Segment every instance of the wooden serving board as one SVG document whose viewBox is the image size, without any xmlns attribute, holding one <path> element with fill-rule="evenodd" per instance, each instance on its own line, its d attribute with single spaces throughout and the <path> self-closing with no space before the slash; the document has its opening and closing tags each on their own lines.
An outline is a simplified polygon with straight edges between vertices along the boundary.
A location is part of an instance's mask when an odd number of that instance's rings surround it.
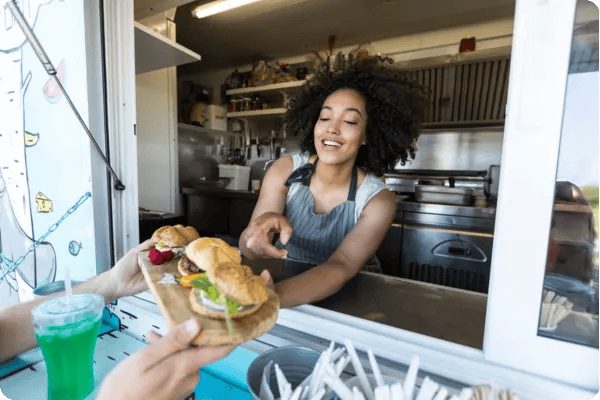
<svg viewBox="0 0 600 400">
<path fill-rule="evenodd" d="M 207 345 L 239 344 L 256 338 L 267 332 L 274 326 L 277 319 L 279 308 L 279 297 L 270 289 L 268 300 L 254 313 L 245 317 L 231 320 L 233 335 L 229 333 L 225 320 L 214 319 L 203 316 L 193 311 L 190 306 L 190 295 L 191 289 L 178 284 L 172 284 L 158 283 L 165 274 L 171 274 L 177 277 L 181 277 L 176 265 L 181 257 L 175 257 L 172 261 L 158 265 L 152 264 L 148 257 L 149 251 L 139 252 L 139 264 L 151 291 L 155 296 L 159 307 L 167 323 L 171 328 L 195 316 L 200 317 L 202 325 L 201 334 L 194 340 L 194 344 Z"/>
</svg>

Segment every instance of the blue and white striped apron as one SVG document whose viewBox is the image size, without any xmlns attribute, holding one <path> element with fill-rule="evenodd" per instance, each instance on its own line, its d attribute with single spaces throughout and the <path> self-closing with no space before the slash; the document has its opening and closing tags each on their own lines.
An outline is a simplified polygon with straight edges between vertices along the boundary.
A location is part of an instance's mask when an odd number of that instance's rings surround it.
<svg viewBox="0 0 600 400">
<path fill-rule="evenodd" d="M 279 248 L 285 248 L 288 252 L 288 258 L 298 260 L 314 265 L 326 262 L 339 246 L 345 237 L 355 227 L 355 200 L 357 189 L 357 178 L 358 174 L 357 167 L 354 166 L 347 200 L 333 208 L 328 214 L 315 214 L 314 209 L 314 199 L 309 187 L 312 174 L 316 167 L 318 159 L 312 164 L 308 162 L 291 173 L 285 184 L 289 186 L 297 181 L 302 184 L 293 197 L 286 202 L 285 215 L 290 221 L 293 228 L 293 232 L 287 244 L 283 247 L 279 241 L 275 245 Z M 376 260 L 370 260 L 369 264 L 376 263 L 366 270 L 381 271 L 379 264 Z"/>
</svg>

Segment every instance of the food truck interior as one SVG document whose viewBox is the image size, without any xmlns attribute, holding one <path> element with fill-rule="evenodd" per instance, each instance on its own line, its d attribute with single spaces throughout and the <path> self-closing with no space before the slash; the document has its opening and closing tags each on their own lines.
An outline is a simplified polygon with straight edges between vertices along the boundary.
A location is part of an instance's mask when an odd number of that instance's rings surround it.
<svg viewBox="0 0 600 400">
<path fill-rule="evenodd" d="M 388 56 L 428 90 L 429 104 L 414 160 L 386 172 L 383 179 L 397 195 L 396 217 L 376 255 L 384 270 L 379 282 L 356 282 L 374 278 L 363 273 L 339 293 L 317 304 L 325 308 L 454 341 L 481 349 L 483 344 L 486 298 L 489 290 L 509 86 L 515 3 L 490 1 L 453 3 L 384 1 L 368 4 L 361 2 L 308 2 L 299 0 L 286 3 L 264 2 L 203 19 L 193 16 L 199 2 L 186 3 L 169 10 L 139 0 L 135 7 L 136 29 L 154 29 L 202 58 L 171 68 L 139 73 L 136 78 L 140 224 L 140 239 L 148 238 L 159 225 L 182 223 L 193 226 L 203 235 L 220 237 L 235 246 L 248 223 L 259 194 L 261 181 L 272 160 L 299 151 L 299 138 L 285 126 L 285 106 L 297 94 L 317 61 L 338 67 L 361 51 Z M 593 210 L 597 210 L 597 196 L 588 190 L 589 199 L 575 183 L 557 180 L 551 242 L 561 249 L 549 255 L 544 287 L 561 293 L 577 287 L 571 298 L 580 310 L 597 313 L 598 290 L 587 285 L 598 277 L 594 249 L 596 239 Z M 427 284 L 426 288 L 450 287 L 471 296 L 462 303 L 479 304 L 470 315 L 471 328 L 464 335 L 444 333 L 407 322 L 406 315 L 397 315 L 379 303 L 383 310 L 362 304 L 359 288 L 370 285 L 382 289 L 397 282 L 384 277 L 394 277 Z M 596 36 L 597 11 L 583 4 L 578 9 L 569 72 L 583 74 L 597 69 Z M 597 346 L 597 339 L 578 338 L 573 340 Z M 136 59 L 144 59 L 143 50 L 136 48 Z M 443 295 L 457 302 L 454 291 Z M 527 199 L 522 199 L 522 207 L 529 207 Z M 392 288 L 387 298 L 396 297 Z"/>
<path fill-rule="evenodd" d="M 201 60 L 168 69 L 141 73 L 137 77 L 137 114 L 140 220 L 140 239 L 148 238 L 160 225 L 182 223 L 190 225 L 206 236 L 219 236 L 235 245 L 255 206 L 261 180 L 270 161 L 299 150 L 298 138 L 286 129 L 284 118 L 286 100 L 293 98 L 316 59 L 340 64 L 360 50 L 391 57 L 429 91 L 430 104 L 415 160 L 386 173 L 384 178 L 390 189 L 397 193 L 397 217 L 377 253 L 384 274 L 483 293 L 488 291 L 510 68 L 514 3 L 490 1 L 457 3 L 380 1 L 367 6 L 364 2 L 317 3 L 293 0 L 284 7 L 277 2 L 265 2 L 199 20 L 192 12 L 201 2 L 187 2 L 169 10 L 161 3 L 140 0 L 135 3 L 135 20 L 201 56 Z M 581 256 L 562 263 L 560 269 L 576 279 L 592 274 L 593 237 L 588 234 L 573 238 L 568 247 Z M 559 236 L 567 234 L 558 214 L 554 228 Z M 577 204 L 577 200 L 569 196 L 560 198 L 562 204 Z M 593 229 L 588 219 L 582 218 L 580 229 Z M 578 54 L 579 65 L 589 61 L 590 56 Z M 165 151 L 151 151 L 162 145 Z"/>
</svg>

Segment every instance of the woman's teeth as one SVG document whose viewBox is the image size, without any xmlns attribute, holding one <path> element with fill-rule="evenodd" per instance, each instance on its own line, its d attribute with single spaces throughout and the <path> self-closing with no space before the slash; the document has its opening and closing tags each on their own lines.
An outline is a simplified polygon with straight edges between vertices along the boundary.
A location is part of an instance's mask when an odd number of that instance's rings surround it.
<svg viewBox="0 0 600 400">
<path fill-rule="evenodd" d="M 340 147 L 341 145 L 340 143 L 333 141 L 326 140 L 322 142 L 325 144 L 323 145 L 327 146 L 336 147 Z"/>
</svg>

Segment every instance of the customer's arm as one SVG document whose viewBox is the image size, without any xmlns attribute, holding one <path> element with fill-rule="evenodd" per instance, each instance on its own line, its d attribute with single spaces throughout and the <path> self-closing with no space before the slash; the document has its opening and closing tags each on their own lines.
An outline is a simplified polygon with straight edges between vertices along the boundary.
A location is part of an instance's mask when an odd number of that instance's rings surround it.
<svg viewBox="0 0 600 400">
<path fill-rule="evenodd" d="M 132 249 L 122 258 L 116 264 L 113 268 L 91 279 L 80 284 L 73 288 L 73 293 L 97 293 L 103 295 L 106 305 L 120 297 L 136 294 L 148 288 L 138 264 L 137 259 L 139 251 L 148 250 L 154 245 L 149 239 Z M 37 305 L 53 297 L 63 296 L 64 292 L 29 302 L 14 305 L 0 310 L 0 363 L 14 356 L 30 349 L 37 345 L 31 317 L 31 310 Z"/>
</svg>

